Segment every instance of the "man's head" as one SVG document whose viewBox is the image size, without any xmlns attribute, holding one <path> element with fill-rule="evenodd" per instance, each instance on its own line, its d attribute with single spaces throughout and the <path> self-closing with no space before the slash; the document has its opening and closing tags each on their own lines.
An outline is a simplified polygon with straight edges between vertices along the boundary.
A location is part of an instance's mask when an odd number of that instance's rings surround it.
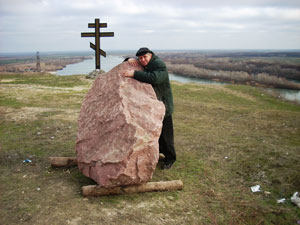
<svg viewBox="0 0 300 225">
<path fill-rule="evenodd" d="M 139 59 L 140 62 L 142 66 L 147 66 L 150 61 L 152 57 L 153 53 L 152 51 L 145 47 L 142 47 L 144 48 L 140 48 L 137 52 L 136 55 Z"/>
</svg>

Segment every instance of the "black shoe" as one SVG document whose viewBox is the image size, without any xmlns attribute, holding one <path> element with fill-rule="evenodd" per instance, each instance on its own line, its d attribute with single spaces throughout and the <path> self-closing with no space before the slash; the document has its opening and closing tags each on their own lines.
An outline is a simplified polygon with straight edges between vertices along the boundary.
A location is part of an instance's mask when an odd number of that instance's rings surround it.
<svg viewBox="0 0 300 225">
<path fill-rule="evenodd" d="M 163 170 L 170 169 L 174 163 L 175 162 L 166 162 L 162 165 L 161 169 Z"/>
</svg>

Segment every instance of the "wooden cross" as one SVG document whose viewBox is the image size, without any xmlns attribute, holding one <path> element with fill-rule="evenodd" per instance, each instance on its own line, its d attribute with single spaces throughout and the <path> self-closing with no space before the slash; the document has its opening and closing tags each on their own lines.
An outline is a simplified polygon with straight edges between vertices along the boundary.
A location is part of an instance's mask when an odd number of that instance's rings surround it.
<svg viewBox="0 0 300 225">
<path fill-rule="evenodd" d="M 100 21 L 99 19 L 95 19 L 95 23 L 90 23 L 88 24 L 88 28 L 95 28 L 95 32 L 94 33 L 88 32 L 90 33 L 81 33 L 81 37 L 95 37 L 95 46 L 94 44 L 90 42 L 90 46 L 94 51 L 95 49 L 95 59 L 96 69 L 101 69 L 100 64 L 100 55 L 106 57 L 106 52 L 105 52 L 101 49 L 100 48 L 100 37 L 112 37 L 114 36 L 114 32 L 100 32 L 100 28 L 105 28 L 107 27 L 107 23 L 100 23 Z"/>
</svg>

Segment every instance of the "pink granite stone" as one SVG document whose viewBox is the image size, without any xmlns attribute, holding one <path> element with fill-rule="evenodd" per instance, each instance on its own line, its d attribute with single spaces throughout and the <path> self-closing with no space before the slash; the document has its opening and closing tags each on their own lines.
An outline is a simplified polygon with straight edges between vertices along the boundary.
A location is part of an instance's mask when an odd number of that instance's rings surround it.
<svg viewBox="0 0 300 225">
<path fill-rule="evenodd" d="M 107 73 L 99 76 L 94 82 L 83 102 L 78 121 L 78 130 L 76 144 L 76 149 L 78 166 L 80 170 L 84 175 L 93 179 L 101 186 L 106 187 L 139 184 L 150 181 L 157 164 L 159 157 L 159 148 L 158 141 L 161 131 L 165 111 L 165 107 L 162 102 L 157 100 L 154 90 L 150 84 L 143 83 L 131 78 L 122 77 L 121 73 L 130 67 L 138 71 L 142 69 L 139 67 L 131 67 L 127 62 L 125 62 L 117 66 Z"/>
</svg>

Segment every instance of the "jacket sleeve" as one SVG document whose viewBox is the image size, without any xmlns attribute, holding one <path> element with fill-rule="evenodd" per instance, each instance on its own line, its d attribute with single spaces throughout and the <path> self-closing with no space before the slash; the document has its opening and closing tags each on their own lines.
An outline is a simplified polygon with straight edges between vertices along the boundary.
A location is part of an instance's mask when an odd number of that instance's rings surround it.
<svg viewBox="0 0 300 225">
<path fill-rule="evenodd" d="M 157 85 L 166 81 L 168 77 L 168 74 L 166 66 L 164 64 L 160 63 L 153 71 L 147 71 L 149 72 L 143 71 L 135 71 L 134 74 L 134 79 L 138 80 L 142 82 L 148 83 L 153 85 Z"/>
</svg>

